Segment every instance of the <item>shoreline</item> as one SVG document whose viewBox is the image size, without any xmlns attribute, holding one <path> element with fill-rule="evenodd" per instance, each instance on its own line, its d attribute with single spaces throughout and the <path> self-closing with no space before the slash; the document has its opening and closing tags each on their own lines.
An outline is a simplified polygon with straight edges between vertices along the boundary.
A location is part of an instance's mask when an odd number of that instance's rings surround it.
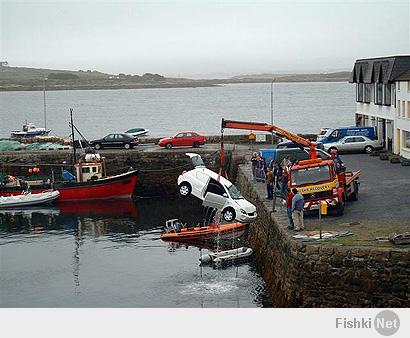
<svg viewBox="0 0 410 338">
<path fill-rule="evenodd" d="M 159 84 L 125 85 L 105 86 L 101 85 L 69 86 L 48 86 L 45 91 L 81 90 L 110 90 L 133 89 L 164 89 L 187 88 L 204 88 L 219 87 L 230 84 L 254 84 L 271 83 L 271 81 L 265 80 L 256 80 L 254 81 L 220 81 L 213 83 L 197 83 L 163 84 Z M 273 83 L 343 83 L 348 81 L 341 79 L 332 79 L 330 80 L 290 80 L 276 81 Z M 10 92 L 33 91 L 43 91 L 43 87 L 35 86 L 37 87 L 17 86 L 10 86 L 4 88 L 0 87 L 0 92 Z"/>
</svg>

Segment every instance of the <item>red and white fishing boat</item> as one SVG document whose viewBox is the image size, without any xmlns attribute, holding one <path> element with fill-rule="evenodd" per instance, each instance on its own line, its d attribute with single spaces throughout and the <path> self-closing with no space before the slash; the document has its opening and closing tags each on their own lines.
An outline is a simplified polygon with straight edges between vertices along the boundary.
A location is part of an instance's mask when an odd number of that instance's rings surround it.
<svg viewBox="0 0 410 338">
<path fill-rule="evenodd" d="M 136 185 L 138 174 L 138 170 L 132 170 L 118 175 L 110 176 L 105 176 L 104 163 L 104 159 L 98 154 L 86 154 L 78 163 L 74 165 L 75 176 L 67 172 L 64 172 L 65 181 L 50 182 L 48 183 L 33 181 L 26 181 L 19 179 L 7 178 L 7 182 L 0 183 L 0 196 L 8 196 L 21 194 L 22 191 L 29 188 L 32 194 L 41 193 L 51 188 L 60 192 L 59 196 L 56 200 L 56 202 L 74 201 L 104 199 L 118 199 L 131 198 Z"/>
</svg>

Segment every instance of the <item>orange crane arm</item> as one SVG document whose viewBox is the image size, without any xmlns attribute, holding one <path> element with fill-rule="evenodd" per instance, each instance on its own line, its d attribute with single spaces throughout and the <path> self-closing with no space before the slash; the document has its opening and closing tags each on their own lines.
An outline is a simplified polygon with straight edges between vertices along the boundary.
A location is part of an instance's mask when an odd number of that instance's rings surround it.
<svg viewBox="0 0 410 338">
<path fill-rule="evenodd" d="M 317 158 L 317 151 L 316 149 L 317 145 L 316 143 L 304 138 L 275 125 L 272 125 L 264 123 L 252 122 L 248 122 L 228 120 L 222 119 L 221 130 L 226 128 L 233 129 L 241 129 L 248 130 L 263 131 L 273 133 L 273 132 L 292 141 L 305 147 L 309 147 L 309 155 L 311 159 Z"/>
</svg>

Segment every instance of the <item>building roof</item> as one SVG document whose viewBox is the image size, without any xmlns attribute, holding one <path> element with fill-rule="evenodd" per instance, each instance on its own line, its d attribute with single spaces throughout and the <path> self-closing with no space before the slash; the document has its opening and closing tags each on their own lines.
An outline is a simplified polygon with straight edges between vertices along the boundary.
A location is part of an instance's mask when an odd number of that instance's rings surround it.
<svg viewBox="0 0 410 338">
<path fill-rule="evenodd" d="M 386 84 L 398 80 L 403 81 L 410 80 L 410 55 L 403 55 L 399 56 L 393 56 L 362 59 L 357 59 L 356 61 L 349 80 L 350 83 L 370 83 L 381 82 Z"/>
</svg>

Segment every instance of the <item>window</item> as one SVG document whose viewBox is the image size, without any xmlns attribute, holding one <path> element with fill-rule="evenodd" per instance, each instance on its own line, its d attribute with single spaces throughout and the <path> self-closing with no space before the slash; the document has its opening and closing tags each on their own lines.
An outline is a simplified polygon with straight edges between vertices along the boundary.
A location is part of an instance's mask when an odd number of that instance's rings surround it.
<svg viewBox="0 0 410 338">
<path fill-rule="evenodd" d="M 409 118 L 410 118 L 410 101 L 407 101 L 407 112 L 406 117 Z"/>
<path fill-rule="evenodd" d="M 374 103 L 378 105 L 380 105 L 382 104 L 383 92 L 383 83 L 376 83 L 375 86 L 375 98 Z"/>
<path fill-rule="evenodd" d="M 109 134 L 111 135 L 108 135 L 103 139 L 108 140 L 113 140 L 115 135 L 113 134 Z"/>
<path fill-rule="evenodd" d="M 398 81 L 397 84 L 397 90 L 400 91 L 400 81 Z"/>
<path fill-rule="evenodd" d="M 192 133 L 187 133 L 186 136 L 190 138 L 194 137 L 193 136 Z"/>
<path fill-rule="evenodd" d="M 401 101 L 399 100 L 397 100 L 397 116 L 399 116 L 400 118 L 401 114 Z"/>
<path fill-rule="evenodd" d="M 235 200 L 242 199 L 243 197 L 239 191 L 236 187 L 236 186 L 232 184 L 228 189 L 229 195 L 230 193 L 231 198 Z"/>
<path fill-rule="evenodd" d="M 409 148 L 410 150 L 410 132 L 406 131 L 403 131 L 403 141 L 404 147 Z"/>
<path fill-rule="evenodd" d="M 185 137 L 185 134 L 183 133 L 179 133 L 181 134 L 178 134 L 174 137 L 178 138 L 182 138 Z"/>
<path fill-rule="evenodd" d="M 410 81 L 407 81 L 407 91 L 410 92 Z"/>
<path fill-rule="evenodd" d="M 371 99 L 372 84 L 365 84 L 364 87 L 364 102 L 366 103 L 370 103 Z"/>
<path fill-rule="evenodd" d="M 356 137 L 355 140 L 355 142 L 365 142 L 365 139 L 362 137 Z"/>
<path fill-rule="evenodd" d="M 82 169 L 82 173 L 90 173 L 90 168 L 88 167 L 83 167 Z"/>
<path fill-rule="evenodd" d="M 328 165 L 320 166 L 300 169 L 292 171 L 291 178 L 291 186 L 295 186 L 307 184 L 312 184 L 330 180 L 330 169 Z"/>
<path fill-rule="evenodd" d="M 387 84 L 383 86 L 384 88 L 384 105 L 391 105 L 391 84 Z"/>
<path fill-rule="evenodd" d="M 97 172 L 97 167 L 92 167 L 92 172 L 95 173 Z"/>
<path fill-rule="evenodd" d="M 350 138 L 346 138 L 344 142 L 347 143 L 351 143 L 355 142 L 355 137 L 348 137 Z"/>
<path fill-rule="evenodd" d="M 364 84 L 362 83 L 357 83 L 356 88 L 356 101 L 358 102 L 362 102 L 365 100 L 363 99 L 364 93 Z"/>
<path fill-rule="evenodd" d="M 405 107 L 405 105 L 406 101 L 402 101 L 402 106 L 401 111 L 402 117 L 405 117 L 406 112 Z"/>
</svg>

